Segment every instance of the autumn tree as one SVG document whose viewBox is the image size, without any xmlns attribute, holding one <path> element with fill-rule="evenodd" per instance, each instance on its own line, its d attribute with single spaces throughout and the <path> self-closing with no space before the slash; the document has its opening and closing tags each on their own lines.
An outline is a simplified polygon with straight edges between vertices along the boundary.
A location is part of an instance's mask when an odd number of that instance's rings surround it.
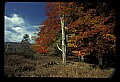
<svg viewBox="0 0 120 82">
<path fill-rule="evenodd" d="M 57 20 L 54 19 L 56 18 L 49 18 L 49 16 L 44 22 L 43 20 L 42 25 L 44 26 L 40 27 L 40 32 L 39 30 L 38 36 L 36 40 L 37 46 L 37 48 L 36 48 L 39 53 L 48 53 L 49 49 L 49 46 L 52 41 L 54 41 L 56 35 L 59 30 L 60 29 L 55 27 L 57 27 L 56 24 L 57 26 L 56 22 L 57 24 Z"/>
<path fill-rule="evenodd" d="M 89 3 L 69 2 L 48 2 L 46 6 L 46 14 L 48 18 L 42 23 L 43 27 L 40 28 L 40 32 L 38 33 L 38 37 L 36 40 L 38 47 L 37 46 L 38 51 L 43 52 L 48 52 L 50 44 L 59 39 L 55 38 L 58 36 L 58 32 L 63 32 L 61 33 L 62 41 L 62 50 L 57 44 L 58 49 L 62 51 L 63 61 L 64 64 L 66 62 L 66 33 L 68 36 L 68 44 L 69 42 L 71 43 L 67 45 L 69 48 L 70 46 L 74 49 L 71 50 L 76 50 L 80 51 L 84 50 L 96 52 L 95 56 L 98 58 L 100 66 L 102 63 L 102 58 L 106 51 L 106 47 L 109 49 L 111 45 L 111 48 L 115 49 L 115 40 L 114 31 L 115 23 L 114 18 L 115 20 L 114 13 L 114 9 L 110 8 L 111 4 L 107 3 L 99 3 L 93 4 L 95 3 Z M 105 35 L 109 35 L 112 39 L 113 44 L 109 43 L 110 44 L 105 44 L 111 40 Z M 104 41 L 105 37 L 106 39 L 106 43 Z M 70 44 L 73 43 L 72 45 Z M 71 37 L 71 41 L 70 39 Z"/>
<path fill-rule="evenodd" d="M 82 45 L 83 43 L 81 42 L 85 42 L 86 43 L 85 41 L 88 40 L 87 43 L 86 47 L 84 45 L 83 47 L 84 49 L 90 47 L 91 51 L 96 51 L 97 53 L 95 54 L 99 61 L 99 64 L 102 65 L 102 58 L 105 53 L 104 53 L 107 46 L 108 50 L 110 47 L 108 46 L 116 44 L 115 43 L 114 29 L 115 25 L 114 9 L 111 9 L 109 4 L 105 3 L 96 3 L 96 5 L 93 3 L 78 3 L 79 6 L 78 7 L 79 10 L 77 12 L 79 13 L 75 13 L 80 17 L 73 22 L 68 25 L 69 29 L 68 28 L 68 33 L 73 33 L 75 34 L 70 37 L 75 39 L 72 41 L 74 41 L 75 45 L 73 45 L 75 49 L 75 46 L 78 48 L 78 45 L 80 49 L 78 50 L 82 50 Z M 113 41 L 113 44 L 109 44 L 109 45 L 104 42 L 103 37 L 104 35 L 104 39 L 106 34 L 110 34 Z M 81 43 L 75 43 L 76 41 Z M 106 42 L 108 42 L 107 40 Z"/>
<path fill-rule="evenodd" d="M 70 7 L 69 6 L 70 4 L 62 2 L 56 2 L 58 3 L 51 2 L 53 3 L 47 3 L 46 8 L 46 15 L 49 17 L 42 23 L 44 26 L 45 27 L 41 28 L 41 31 L 38 36 L 42 36 L 37 39 L 40 39 L 39 40 L 38 40 L 40 45 L 46 44 L 44 45 L 48 46 L 50 42 L 54 40 L 56 35 L 57 35 L 57 33 L 61 31 L 62 33 L 62 49 L 57 45 L 56 45 L 61 52 L 62 50 L 63 63 L 67 62 L 66 61 L 66 43 L 65 38 L 66 40 L 65 31 L 65 21 L 67 17 L 66 18 L 66 14 L 69 14 Z M 43 43 L 42 42 L 45 38 L 46 39 Z M 43 38 L 40 38 L 43 37 L 45 35 L 45 34 L 47 35 Z M 43 40 L 41 42 L 41 43 L 40 44 L 40 40 Z M 49 38 L 48 35 L 47 34 L 49 33 Z M 49 41 L 47 42 L 45 42 L 45 41 Z M 46 38 L 47 36 L 48 38 Z M 43 29 L 45 30 L 42 30 Z"/>
</svg>

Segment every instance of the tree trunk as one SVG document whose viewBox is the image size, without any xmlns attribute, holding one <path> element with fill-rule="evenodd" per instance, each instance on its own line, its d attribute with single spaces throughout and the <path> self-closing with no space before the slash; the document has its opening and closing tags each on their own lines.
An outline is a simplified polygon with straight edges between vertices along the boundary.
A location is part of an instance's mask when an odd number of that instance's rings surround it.
<svg viewBox="0 0 120 82">
<path fill-rule="evenodd" d="M 99 65 L 103 65 L 102 61 L 102 57 L 98 57 L 98 59 Z"/>
<path fill-rule="evenodd" d="M 8 49 L 9 42 L 8 43 L 6 46 L 6 53 Z"/>
<path fill-rule="evenodd" d="M 84 62 L 84 56 L 81 56 L 81 61 Z"/>
<path fill-rule="evenodd" d="M 59 6 L 59 12 L 58 10 L 59 13 L 61 25 L 62 35 L 62 48 L 61 50 L 57 44 L 57 46 L 60 51 L 62 51 L 63 65 L 66 61 L 66 42 L 64 41 L 66 41 L 65 37 L 66 39 L 65 32 L 65 27 L 64 22 L 65 24 L 64 19 L 64 14 L 61 15 L 61 10 L 60 12 L 61 7 L 61 3 Z"/>
<path fill-rule="evenodd" d="M 78 57 L 79 61 L 81 61 L 81 57 L 79 55 Z"/>
<path fill-rule="evenodd" d="M 67 62 L 66 61 L 66 50 L 65 37 L 65 32 L 64 19 L 64 14 L 63 17 L 60 17 L 61 24 L 62 34 L 62 51 L 63 63 Z"/>
</svg>

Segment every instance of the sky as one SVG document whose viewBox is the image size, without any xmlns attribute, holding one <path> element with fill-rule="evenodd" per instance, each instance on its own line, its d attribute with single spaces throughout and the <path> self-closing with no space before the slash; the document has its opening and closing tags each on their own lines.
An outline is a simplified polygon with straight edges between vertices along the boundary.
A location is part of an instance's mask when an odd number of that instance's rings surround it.
<svg viewBox="0 0 120 82">
<path fill-rule="evenodd" d="M 4 33 L 4 41 L 6 42 L 10 41 L 8 42 L 21 42 L 21 39 L 22 41 L 24 35 L 27 34 L 31 36 L 36 35 L 34 34 L 38 32 L 38 25 L 47 18 L 45 15 L 45 4 L 47 3 L 43 2 L 6 2 L 5 5 L 4 21 L 5 26 L 4 24 L 4 27 L 5 28 Z M 35 42 L 31 40 L 31 43 Z"/>
</svg>

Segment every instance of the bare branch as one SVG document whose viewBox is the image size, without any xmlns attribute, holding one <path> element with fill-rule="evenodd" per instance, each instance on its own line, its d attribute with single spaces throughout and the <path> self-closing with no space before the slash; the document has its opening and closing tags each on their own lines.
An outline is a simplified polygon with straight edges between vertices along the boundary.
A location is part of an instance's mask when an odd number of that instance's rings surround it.
<svg viewBox="0 0 120 82">
<path fill-rule="evenodd" d="M 62 53 L 63 51 L 62 50 L 58 45 L 57 43 L 57 47 Z"/>
</svg>

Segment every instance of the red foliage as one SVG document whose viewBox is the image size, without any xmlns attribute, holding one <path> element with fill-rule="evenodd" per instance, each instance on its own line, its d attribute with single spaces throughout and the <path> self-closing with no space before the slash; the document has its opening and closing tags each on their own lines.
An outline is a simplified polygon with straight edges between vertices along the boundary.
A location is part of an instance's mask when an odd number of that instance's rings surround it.
<svg viewBox="0 0 120 82">
<path fill-rule="evenodd" d="M 36 49 L 38 53 L 48 53 L 48 47 L 46 46 L 36 46 Z"/>
<path fill-rule="evenodd" d="M 56 36 L 61 29 L 60 25 L 60 21 L 59 17 L 63 15 L 63 14 L 65 15 L 64 19 L 67 27 L 69 27 L 66 29 L 70 32 L 67 33 L 70 33 L 77 29 L 76 28 L 80 29 L 78 33 L 78 35 L 74 36 L 76 41 L 79 40 L 83 40 L 81 39 L 86 38 L 90 39 L 95 36 L 100 37 L 102 38 L 102 36 L 110 33 L 112 34 L 113 33 L 114 23 L 109 23 L 109 21 L 108 20 L 113 17 L 113 13 L 107 13 L 107 15 L 103 16 L 103 13 L 99 15 L 95 15 L 94 13 L 100 12 L 104 12 L 103 10 L 99 11 L 99 9 L 102 5 L 102 4 L 95 6 L 97 7 L 91 8 L 85 8 L 89 5 L 87 4 L 75 2 L 47 2 L 46 7 L 46 12 L 45 14 L 49 17 L 40 24 L 44 25 L 44 26 L 40 28 L 40 32 L 38 34 L 39 37 L 36 40 L 37 44 L 38 42 L 39 47 L 37 47 L 38 52 L 46 52 L 50 51 L 48 50 L 50 42 L 55 40 Z M 104 36 L 103 40 L 104 39 L 107 38 L 107 40 L 109 40 L 111 39 L 106 36 Z M 115 36 L 113 37 L 112 35 L 112 39 L 115 40 Z M 91 43 L 96 45 L 96 43 L 95 42 Z M 91 44 L 91 49 L 93 49 L 92 46 Z M 107 22 L 108 22 L 108 24 L 104 24 Z M 102 40 L 100 38 L 98 40 Z M 88 48 L 89 48 L 88 44 L 87 47 Z M 97 39 L 96 41 L 97 43 Z"/>
</svg>

